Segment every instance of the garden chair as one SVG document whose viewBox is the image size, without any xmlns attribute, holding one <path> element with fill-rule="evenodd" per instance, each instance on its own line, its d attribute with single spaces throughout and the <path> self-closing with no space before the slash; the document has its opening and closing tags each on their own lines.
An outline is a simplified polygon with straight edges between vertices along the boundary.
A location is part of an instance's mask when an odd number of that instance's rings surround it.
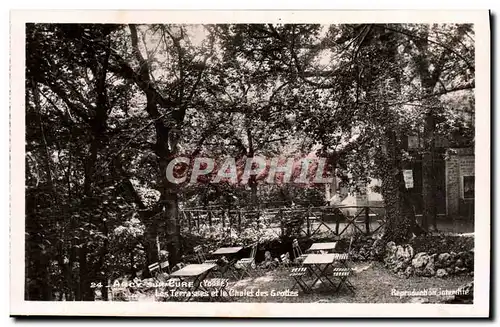
<svg viewBox="0 0 500 327">
<path fill-rule="evenodd" d="M 339 279 L 339 283 L 336 289 L 336 292 L 340 290 L 341 287 L 345 285 L 348 289 L 350 291 L 354 294 L 355 292 L 355 288 L 349 280 L 350 277 L 354 274 L 353 270 L 350 266 L 351 258 L 351 252 L 352 244 L 355 236 L 351 236 L 347 253 L 340 253 L 339 255 L 344 257 L 340 258 L 343 263 L 343 267 L 334 267 L 332 273 L 332 277 Z"/>
<path fill-rule="evenodd" d="M 311 290 L 309 286 L 307 284 L 303 279 L 306 274 L 308 274 L 308 269 L 305 267 L 296 267 L 291 269 L 289 276 L 293 278 L 295 280 L 295 284 L 292 286 L 291 290 L 295 289 L 296 286 L 298 286 L 306 293 L 310 292 Z"/>
<path fill-rule="evenodd" d="M 294 262 L 299 264 L 301 267 L 302 263 L 307 256 L 307 254 L 303 254 L 297 239 L 294 239 L 292 243 L 292 249 L 294 258 Z"/>
<path fill-rule="evenodd" d="M 193 248 L 196 257 L 198 261 L 198 263 L 203 264 L 217 264 L 217 259 L 206 259 L 206 257 L 204 253 L 201 245 L 198 245 Z"/>
<path fill-rule="evenodd" d="M 281 264 L 284 267 L 289 268 L 291 264 L 290 255 L 288 251 L 280 256 Z"/>
<path fill-rule="evenodd" d="M 255 269 L 256 268 L 255 257 L 257 252 L 258 242 L 256 242 L 251 245 L 250 244 L 251 249 L 250 256 L 246 258 L 241 259 L 236 262 L 235 267 L 241 270 L 241 274 L 239 278 L 240 279 L 241 279 L 246 275 L 250 277 L 253 277 L 251 271 L 251 269 Z"/>
<path fill-rule="evenodd" d="M 168 260 L 161 263 L 157 262 L 153 263 L 148 266 L 148 269 L 150 273 L 153 277 L 158 279 L 158 275 L 163 274 L 170 275 L 170 265 Z"/>
</svg>

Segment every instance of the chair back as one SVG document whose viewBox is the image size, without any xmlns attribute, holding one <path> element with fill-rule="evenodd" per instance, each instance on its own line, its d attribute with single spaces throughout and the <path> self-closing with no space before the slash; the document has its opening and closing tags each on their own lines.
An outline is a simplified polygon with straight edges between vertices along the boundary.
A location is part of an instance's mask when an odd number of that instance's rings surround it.
<svg viewBox="0 0 500 327">
<path fill-rule="evenodd" d="M 348 250 L 348 254 L 352 253 L 351 252 L 351 249 L 354 238 L 355 237 L 351 236 L 350 239 Z"/>
<path fill-rule="evenodd" d="M 170 273 L 170 265 L 168 260 L 163 262 L 160 265 L 160 271 Z"/>
<path fill-rule="evenodd" d="M 251 250 L 250 257 L 251 259 L 255 259 L 257 251 L 258 243 L 259 242 L 256 242 L 251 245 Z"/>
<path fill-rule="evenodd" d="M 347 260 L 350 261 L 351 259 L 351 253 L 352 245 L 354 240 L 354 236 L 351 236 L 350 239 L 349 245 L 347 253 Z"/>
<path fill-rule="evenodd" d="M 193 248 L 195 255 L 197 259 L 200 264 L 204 262 L 206 260 L 202 249 L 201 245 L 198 245 Z"/>
<path fill-rule="evenodd" d="M 286 266 L 288 266 L 290 263 L 290 257 L 289 252 L 285 252 L 287 253 L 282 254 L 280 257 L 282 263 Z"/>
<path fill-rule="evenodd" d="M 302 255 L 302 251 L 301 250 L 297 239 L 294 239 L 292 243 L 292 247 L 294 258 L 294 259 L 301 256 Z"/>
<path fill-rule="evenodd" d="M 156 262 L 154 263 L 149 265 L 148 268 L 149 272 L 152 274 L 160 269 L 160 266 L 158 262 Z"/>
</svg>

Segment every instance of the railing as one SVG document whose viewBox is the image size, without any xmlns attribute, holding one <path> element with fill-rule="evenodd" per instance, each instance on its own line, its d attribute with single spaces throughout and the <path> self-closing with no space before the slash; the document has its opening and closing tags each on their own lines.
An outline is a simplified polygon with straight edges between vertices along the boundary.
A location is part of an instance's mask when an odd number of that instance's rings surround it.
<svg viewBox="0 0 500 327">
<path fill-rule="evenodd" d="M 299 231 L 309 238 L 324 229 L 339 237 L 350 232 L 359 233 L 365 235 L 372 235 L 383 230 L 385 223 L 385 208 L 381 206 L 325 206 L 323 207 L 295 208 L 269 208 L 253 210 L 249 209 L 226 209 L 219 207 L 181 209 L 181 230 L 189 232 L 200 232 L 201 228 L 208 226 L 230 231 L 234 229 L 238 233 L 247 228 L 261 229 L 268 228 L 274 229 L 279 236 L 284 235 L 286 227 L 293 223 L 300 224 Z"/>
</svg>

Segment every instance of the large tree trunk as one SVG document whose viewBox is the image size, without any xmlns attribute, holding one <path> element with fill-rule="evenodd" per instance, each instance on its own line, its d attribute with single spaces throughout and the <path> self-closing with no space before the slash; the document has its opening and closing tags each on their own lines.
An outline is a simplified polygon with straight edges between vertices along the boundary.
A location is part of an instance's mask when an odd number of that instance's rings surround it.
<svg viewBox="0 0 500 327">
<path fill-rule="evenodd" d="M 251 191 L 251 203 L 253 207 L 256 207 L 258 204 L 258 189 L 256 177 L 255 175 L 251 175 L 249 178 L 249 183 Z"/>
<path fill-rule="evenodd" d="M 258 191 L 257 176 L 252 174 L 249 178 L 249 185 L 251 189 L 251 203 L 252 207 L 256 208 L 258 205 Z M 246 130 L 248 142 L 249 144 L 248 153 L 248 158 L 253 159 L 255 154 L 255 152 L 253 142 L 253 137 L 252 132 L 250 128 L 247 128 Z"/>
<path fill-rule="evenodd" d="M 429 110 L 426 114 L 425 118 L 424 133 L 424 152 L 422 158 L 422 186 L 423 208 L 423 214 L 422 227 L 427 231 L 430 223 L 431 223 L 434 230 L 437 230 L 437 221 L 436 223 L 437 215 L 436 188 L 435 167 L 434 161 L 435 155 L 435 119 L 432 110 Z"/>
<path fill-rule="evenodd" d="M 179 213 L 179 206 L 178 195 L 175 190 L 171 189 L 166 189 L 167 193 L 165 195 L 165 207 L 164 216 L 166 220 L 167 249 L 169 253 L 169 258 L 170 264 L 174 265 L 180 261 L 181 242 L 180 237 L 180 226 L 178 221 Z"/>
<path fill-rule="evenodd" d="M 88 250 L 84 244 L 79 251 L 79 282 L 81 301 L 94 301 L 94 294 L 92 288 L 90 287 L 89 272 L 87 258 Z"/>
<path fill-rule="evenodd" d="M 389 130 L 386 134 L 386 147 L 385 162 L 382 173 L 382 193 L 386 209 L 387 226 L 384 235 L 385 241 L 393 241 L 398 244 L 406 243 L 412 237 L 412 232 L 415 228 L 415 219 L 411 209 L 409 199 L 405 193 L 405 189 L 401 166 L 401 148 L 395 132 Z"/>
</svg>

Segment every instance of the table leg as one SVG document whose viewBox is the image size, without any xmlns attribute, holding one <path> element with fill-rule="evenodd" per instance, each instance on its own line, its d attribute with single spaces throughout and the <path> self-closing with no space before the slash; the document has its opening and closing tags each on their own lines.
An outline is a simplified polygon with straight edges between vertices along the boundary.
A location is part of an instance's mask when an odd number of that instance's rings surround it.
<svg viewBox="0 0 500 327">
<path fill-rule="evenodd" d="M 324 281 L 325 278 L 334 289 L 336 286 L 325 274 L 327 270 L 332 264 L 330 263 L 331 264 L 326 264 L 324 268 L 322 270 L 317 264 L 318 268 L 319 274 L 311 267 L 311 272 L 317 277 L 313 282 L 310 287 L 311 291 L 314 286 L 319 280 Z"/>
</svg>

